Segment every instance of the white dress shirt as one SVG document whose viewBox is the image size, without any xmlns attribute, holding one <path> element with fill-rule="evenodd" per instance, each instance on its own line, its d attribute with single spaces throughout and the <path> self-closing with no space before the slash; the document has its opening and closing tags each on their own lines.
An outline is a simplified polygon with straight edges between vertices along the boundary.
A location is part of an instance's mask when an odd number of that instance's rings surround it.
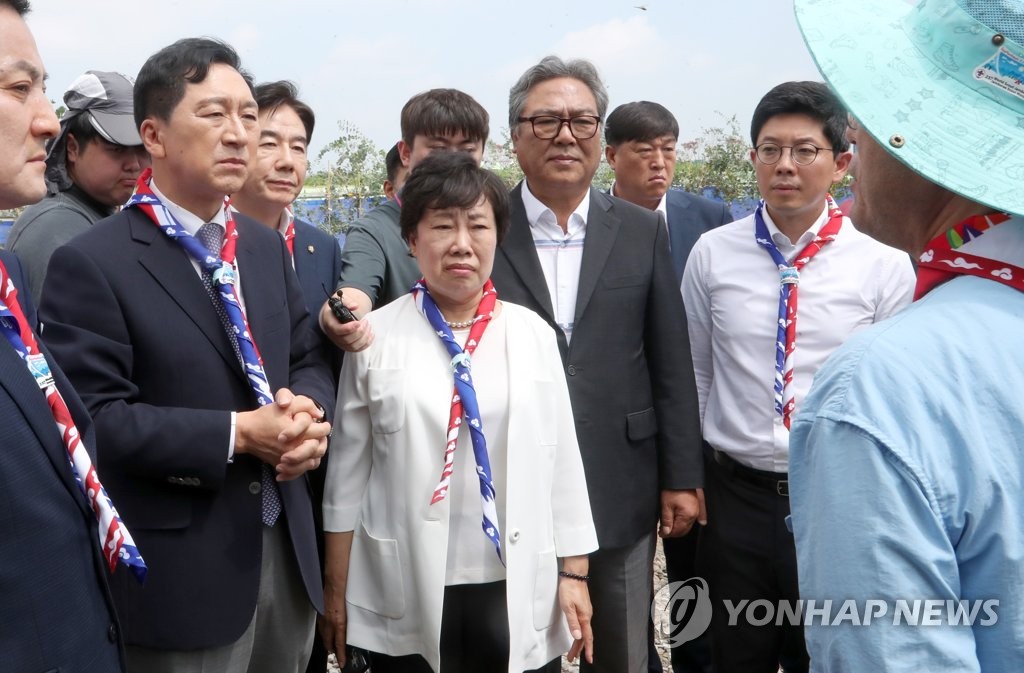
<svg viewBox="0 0 1024 673">
<path fill-rule="evenodd" d="M 689 254 L 681 286 L 686 312 L 704 438 L 710 445 L 749 467 L 774 472 L 787 472 L 789 433 L 775 409 L 774 387 L 779 297 L 779 272 L 768 252 L 754 241 L 754 214 L 703 234 Z M 836 239 L 822 248 L 800 271 L 793 383 L 795 407 L 798 411 L 818 368 L 853 332 L 888 317 L 911 302 L 916 278 L 908 254 L 880 243 L 856 230 L 847 217 Z M 795 244 L 779 230 L 765 210 L 765 223 L 780 253 L 790 261 L 815 237 L 828 218 L 824 207 L 817 221 Z"/>
<path fill-rule="evenodd" d="M 571 338 L 574 325 L 578 285 L 585 239 L 590 196 L 589 190 L 568 220 L 567 232 L 562 230 L 553 211 L 535 197 L 525 181 L 521 192 L 525 211 L 551 300 L 556 322 L 563 331 L 568 342 Z"/>
</svg>

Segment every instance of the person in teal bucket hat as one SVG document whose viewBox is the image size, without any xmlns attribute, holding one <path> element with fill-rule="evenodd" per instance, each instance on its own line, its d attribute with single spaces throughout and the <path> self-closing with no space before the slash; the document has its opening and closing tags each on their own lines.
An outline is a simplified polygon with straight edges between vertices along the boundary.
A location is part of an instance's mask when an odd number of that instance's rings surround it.
<svg viewBox="0 0 1024 673">
<path fill-rule="evenodd" d="M 903 312 L 854 336 L 822 367 L 792 427 L 790 451 L 791 504 L 808 651 L 814 671 L 1024 671 L 1024 338 L 1024 138 L 1024 0 L 923 0 L 915 5 L 893 0 L 795 0 L 796 14 L 803 36 L 823 75 L 851 112 L 849 138 L 858 153 L 851 218 L 862 231 L 919 257 L 916 301 Z"/>
</svg>

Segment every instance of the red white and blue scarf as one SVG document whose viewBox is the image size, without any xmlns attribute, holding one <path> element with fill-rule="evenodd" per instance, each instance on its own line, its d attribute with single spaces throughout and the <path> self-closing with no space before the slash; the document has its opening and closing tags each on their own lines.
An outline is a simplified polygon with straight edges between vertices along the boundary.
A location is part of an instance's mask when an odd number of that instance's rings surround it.
<svg viewBox="0 0 1024 673">
<path fill-rule="evenodd" d="M 200 266 L 203 271 L 211 274 L 216 292 L 228 316 L 234 333 L 227 336 L 234 339 L 241 354 L 247 378 L 261 406 L 272 403 L 273 397 L 260 355 L 247 323 L 247 319 L 238 299 L 234 264 L 238 233 L 231 211 L 225 199 L 225 236 L 221 251 L 210 251 L 181 225 L 151 189 L 151 169 L 146 169 L 139 178 L 135 192 L 124 207 L 138 207 L 171 239 L 177 241 Z"/>
<path fill-rule="evenodd" d="M 85 495 L 97 519 L 99 542 L 111 574 L 119 563 L 126 567 L 140 583 L 146 578 L 147 567 L 132 537 L 99 479 L 94 465 L 66 404 L 55 383 L 45 356 L 39 349 L 36 337 L 27 321 L 17 299 L 17 290 L 4 265 L 0 262 L 0 331 L 22 359 L 42 391 L 65 445 L 75 481 Z"/>
<path fill-rule="evenodd" d="M 482 528 L 495 547 L 499 559 L 504 566 L 496 504 L 496 495 L 478 403 L 471 374 L 471 357 L 492 317 L 498 295 L 489 279 L 483 288 L 483 295 L 476 311 L 464 349 L 459 346 L 427 288 L 425 280 L 420 279 L 412 289 L 416 305 L 441 340 L 450 355 L 454 383 L 442 474 L 431 500 L 432 505 L 446 499 L 454 467 L 454 457 L 460 428 L 464 416 L 469 429 L 479 479 L 483 517 Z"/>
<path fill-rule="evenodd" d="M 775 407 L 786 428 L 790 428 L 791 418 L 795 405 L 793 385 L 794 357 L 796 338 L 796 323 L 798 304 L 798 286 L 801 269 L 826 245 L 837 237 L 843 221 L 843 215 L 831 196 L 827 196 L 828 221 L 822 226 L 814 240 L 801 251 L 790 265 L 775 245 L 763 217 L 764 199 L 759 204 L 755 213 L 755 239 L 770 255 L 780 271 L 780 290 L 777 326 L 776 371 L 774 386 Z"/>
</svg>

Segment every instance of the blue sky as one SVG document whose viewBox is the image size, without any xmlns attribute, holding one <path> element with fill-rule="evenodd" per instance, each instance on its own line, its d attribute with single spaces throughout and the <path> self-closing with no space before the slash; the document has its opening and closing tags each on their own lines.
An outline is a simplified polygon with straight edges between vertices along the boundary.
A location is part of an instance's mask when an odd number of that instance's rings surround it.
<svg viewBox="0 0 1024 673">
<path fill-rule="evenodd" d="M 491 138 L 500 141 L 507 131 L 507 90 L 523 71 L 548 53 L 593 60 L 610 92 L 611 106 L 643 98 L 663 103 L 679 118 L 681 142 L 699 136 L 703 129 L 736 115 L 745 131 L 755 103 L 771 86 L 790 79 L 820 79 L 799 35 L 790 0 L 378 0 L 358 2 L 346 0 L 164 0 L 149 3 L 121 0 L 36 0 L 29 19 L 50 77 L 49 94 L 57 103 L 71 81 L 87 69 L 113 70 L 134 76 L 149 54 L 179 38 L 205 35 L 219 37 L 234 45 L 257 82 L 291 78 L 318 116 L 311 155 L 337 135 L 338 122 L 350 121 L 383 149 L 399 138 L 399 110 L 410 95 L 434 87 L 456 87 L 476 97 L 491 114 Z"/>
</svg>

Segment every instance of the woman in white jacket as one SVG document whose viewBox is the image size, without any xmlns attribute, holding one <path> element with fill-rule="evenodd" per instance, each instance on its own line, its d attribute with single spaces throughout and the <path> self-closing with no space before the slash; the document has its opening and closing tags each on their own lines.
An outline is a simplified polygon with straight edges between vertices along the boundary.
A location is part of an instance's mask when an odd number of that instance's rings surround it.
<svg viewBox="0 0 1024 673">
<path fill-rule="evenodd" d="M 498 301 L 489 278 L 497 245 L 509 224 L 507 193 L 501 181 L 460 152 L 440 152 L 417 164 L 402 191 L 401 229 L 424 276 L 412 293 L 366 316 L 378 338 L 367 350 L 346 355 L 341 375 L 336 421 L 324 500 L 324 527 L 327 532 L 325 644 L 344 660 L 345 642 L 370 650 L 373 673 L 442 673 L 541 670 L 557 673 L 561 654 L 592 656 L 591 608 L 587 586 L 588 554 L 598 546 L 562 364 L 552 328 L 528 309 Z"/>
</svg>

